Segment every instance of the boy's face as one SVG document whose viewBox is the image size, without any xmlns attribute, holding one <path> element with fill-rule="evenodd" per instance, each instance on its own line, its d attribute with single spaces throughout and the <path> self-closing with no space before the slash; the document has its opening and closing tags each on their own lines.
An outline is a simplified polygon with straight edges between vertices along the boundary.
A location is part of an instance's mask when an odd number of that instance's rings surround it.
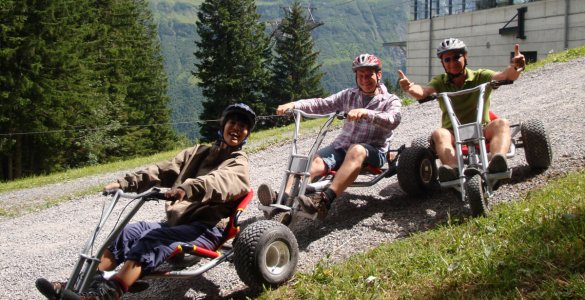
<svg viewBox="0 0 585 300">
<path fill-rule="evenodd" d="M 248 124 L 234 116 L 228 116 L 227 120 L 226 120 L 223 132 L 223 139 L 229 146 L 234 147 L 240 145 L 247 137 L 249 133 Z"/>
<path fill-rule="evenodd" d="M 368 93 L 374 93 L 378 85 L 378 80 L 381 79 L 381 71 L 377 72 L 375 68 L 360 68 L 356 70 L 357 83 L 360 88 L 364 91 Z"/>
</svg>

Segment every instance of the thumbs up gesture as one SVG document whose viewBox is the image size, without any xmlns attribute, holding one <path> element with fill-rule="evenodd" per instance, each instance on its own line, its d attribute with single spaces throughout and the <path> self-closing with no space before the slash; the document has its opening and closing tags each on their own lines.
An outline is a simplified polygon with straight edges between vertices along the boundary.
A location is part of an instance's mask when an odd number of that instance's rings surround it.
<svg viewBox="0 0 585 300">
<path fill-rule="evenodd" d="M 401 70 L 398 70 L 399 82 L 399 84 L 402 90 L 408 92 L 408 91 L 413 84 L 413 82 L 411 82 Z"/>
<path fill-rule="evenodd" d="M 514 56 L 512 59 L 512 63 L 517 72 L 521 72 L 524 68 L 526 63 L 524 55 L 520 53 L 520 48 L 519 44 L 515 44 L 514 51 Z"/>
</svg>

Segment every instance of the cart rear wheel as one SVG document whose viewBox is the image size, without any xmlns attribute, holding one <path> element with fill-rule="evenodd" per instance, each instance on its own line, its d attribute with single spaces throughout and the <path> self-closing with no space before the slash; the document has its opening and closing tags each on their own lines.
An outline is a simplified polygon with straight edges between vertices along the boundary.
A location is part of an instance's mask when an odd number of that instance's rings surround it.
<svg viewBox="0 0 585 300">
<path fill-rule="evenodd" d="M 270 219 L 283 224 L 286 226 L 290 225 L 290 224 L 292 220 L 292 216 L 290 212 L 286 211 L 282 212 L 280 212 L 271 217 Z"/>
<path fill-rule="evenodd" d="M 294 274 L 298 261 L 298 245 L 295 237 L 288 227 L 278 222 L 271 220 L 261 220 L 250 225 L 240 233 L 234 242 L 234 262 L 236 270 L 241 280 L 253 290 L 259 290 L 263 287 L 275 287 L 288 281 Z"/>
<path fill-rule="evenodd" d="M 438 185 L 437 176 L 437 169 L 434 156 L 427 148 L 415 147 L 411 147 L 409 148 L 405 148 L 400 154 L 397 167 L 397 175 L 399 184 L 402 190 L 411 195 L 416 195 L 431 191 L 435 187 Z"/>
<path fill-rule="evenodd" d="M 466 196 L 470 206 L 472 217 L 487 216 L 489 212 L 489 206 L 488 199 L 484 193 L 484 189 L 482 180 L 481 175 L 475 174 L 466 180 L 464 187 Z"/>
<path fill-rule="evenodd" d="M 552 159 L 552 150 L 544 124 L 540 120 L 532 119 L 522 123 L 521 128 L 521 132 L 525 153 L 526 160 L 529 166 L 534 170 L 542 170 L 546 169 L 550 166 Z"/>
<path fill-rule="evenodd" d="M 429 135 L 422 137 L 415 138 L 411 143 L 411 147 L 416 148 L 414 147 L 425 148 L 430 149 L 431 145 L 431 136 L 429 133 Z"/>
</svg>

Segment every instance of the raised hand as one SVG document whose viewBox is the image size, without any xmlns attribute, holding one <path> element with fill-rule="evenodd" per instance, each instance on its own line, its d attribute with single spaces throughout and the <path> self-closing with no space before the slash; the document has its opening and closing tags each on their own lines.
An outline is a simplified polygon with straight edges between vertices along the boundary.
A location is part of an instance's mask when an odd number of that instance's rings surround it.
<svg viewBox="0 0 585 300">
<path fill-rule="evenodd" d="M 512 59 L 512 63 L 517 71 L 521 71 L 524 69 L 525 65 L 526 64 L 524 55 L 520 53 L 520 48 L 519 44 L 515 44 L 514 49 L 514 56 Z"/>
<path fill-rule="evenodd" d="M 399 84 L 402 90 L 407 91 L 409 90 L 413 83 L 411 82 L 401 70 L 398 70 L 399 82 Z"/>
</svg>

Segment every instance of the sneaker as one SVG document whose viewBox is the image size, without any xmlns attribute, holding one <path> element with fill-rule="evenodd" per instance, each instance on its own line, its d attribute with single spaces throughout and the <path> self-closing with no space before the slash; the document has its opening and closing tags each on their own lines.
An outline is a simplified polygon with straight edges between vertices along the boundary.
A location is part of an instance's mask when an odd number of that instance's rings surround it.
<svg viewBox="0 0 585 300">
<path fill-rule="evenodd" d="M 44 278 L 38 278 L 35 283 L 35 285 L 39 292 L 48 299 L 59 299 L 63 289 L 66 287 L 67 283 L 66 281 L 55 281 L 51 282 Z"/>
<path fill-rule="evenodd" d="M 488 169 L 487 167 L 489 173 L 500 173 L 508 171 L 508 167 L 506 159 L 503 154 L 495 154 L 492 158 L 488 165 Z"/>
<path fill-rule="evenodd" d="M 317 217 L 322 220 L 326 217 L 331 206 L 331 202 L 325 194 L 321 192 L 307 196 L 303 195 L 299 197 L 299 203 L 305 212 L 309 213 L 317 213 Z"/>
<path fill-rule="evenodd" d="M 447 165 L 442 165 L 439 167 L 438 174 L 440 183 L 441 182 L 446 182 L 450 181 L 455 180 L 459 177 L 459 172 L 458 168 L 453 168 Z"/>
<path fill-rule="evenodd" d="M 276 201 L 276 194 L 269 186 L 265 184 L 261 184 L 258 188 L 257 192 L 260 203 L 265 206 L 268 206 Z"/>
<path fill-rule="evenodd" d="M 44 278 L 38 278 L 35 283 L 36 288 L 38 289 L 40 293 L 44 295 L 48 299 L 59 299 L 63 291 L 66 287 L 68 282 L 66 281 L 49 281 Z M 104 281 L 103 274 L 102 270 L 97 272 L 94 278 L 94 282 Z"/>
<path fill-rule="evenodd" d="M 104 280 L 94 285 L 87 291 L 78 295 L 71 295 L 70 291 L 64 291 L 68 299 L 85 300 L 107 300 L 120 299 L 124 293 L 123 292 L 114 281 L 108 280 Z"/>
</svg>

